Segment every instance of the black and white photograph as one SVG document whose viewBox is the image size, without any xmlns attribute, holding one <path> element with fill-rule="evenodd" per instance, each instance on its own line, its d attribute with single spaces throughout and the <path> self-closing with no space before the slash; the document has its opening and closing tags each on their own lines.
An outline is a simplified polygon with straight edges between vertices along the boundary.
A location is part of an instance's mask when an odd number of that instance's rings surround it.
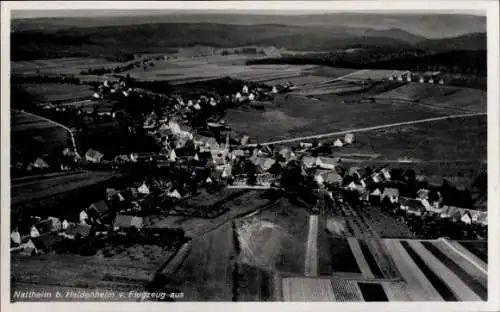
<svg viewBox="0 0 500 312">
<path fill-rule="evenodd" d="M 492 262 L 498 261 L 498 230 L 498 193 L 498 133 L 490 114 L 498 111 L 498 86 L 498 52 L 498 38 L 491 39 L 490 9 L 498 10 L 498 3 L 466 1 L 437 1 L 450 9 L 390 7 L 394 1 L 369 1 L 372 5 L 354 7 L 355 1 L 316 10 L 306 4 L 281 2 L 247 4 L 243 1 L 141 5 L 140 1 L 99 7 L 101 0 L 76 8 L 53 1 L 20 7 L 22 2 L 6 1 L 7 26 L 2 22 L 2 131 L 2 189 L 2 259 L 8 261 L 6 276 L 8 304 L 32 302 L 256 302 L 387 302 L 463 302 L 486 303 L 498 294 L 493 286 Z M 495 39 L 496 51 L 488 50 Z M 496 245 L 488 245 L 488 235 Z"/>
</svg>

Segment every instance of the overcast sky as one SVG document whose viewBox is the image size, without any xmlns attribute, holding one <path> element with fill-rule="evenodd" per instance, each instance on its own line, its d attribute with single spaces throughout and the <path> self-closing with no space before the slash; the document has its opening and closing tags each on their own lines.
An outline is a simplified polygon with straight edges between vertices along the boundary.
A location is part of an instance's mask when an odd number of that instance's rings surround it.
<svg viewBox="0 0 500 312">
<path fill-rule="evenodd" d="M 179 11 L 167 10 L 80 10 L 32 10 L 12 11 L 11 15 L 13 19 L 24 18 L 39 18 L 62 17 L 92 17 L 115 16 L 155 15 L 180 14 L 251 14 L 274 15 L 303 15 L 312 14 L 335 13 L 343 13 L 339 11 L 320 12 L 304 10 L 296 11 L 274 10 L 199 10 L 183 10 Z M 484 11 L 420 11 L 415 10 L 407 11 L 377 10 L 376 12 L 370 11 L 355 11 L 359 13 L 369 13 L 373 14 L 380 13 L 398 14 L 402 13 L 421 14 L 465 14 L 485 16 Z"/>
</svg>

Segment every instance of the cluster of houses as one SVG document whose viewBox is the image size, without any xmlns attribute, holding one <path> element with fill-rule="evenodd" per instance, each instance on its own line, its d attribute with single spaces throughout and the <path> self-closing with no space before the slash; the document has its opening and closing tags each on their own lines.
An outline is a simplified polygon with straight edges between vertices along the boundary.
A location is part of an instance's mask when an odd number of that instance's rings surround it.
<svg viewBox="0 0 500 312">
<path fill-rule="evenodd" d="M 49 252 L 68 249 L 61 244 L 82 245 L 89 242 L 94 245 L 97 240 L 106 241 L 118 236 L 125 238 L 132 233 L 141 233 L 155 231 L 146 227 L 143 217 L 145 211 L 150 208 L 154 203 L 152 192 L 146 183 L 142 182 L 135 186 L 126 188 L 122 190 L 106 189 L 106 199 L 95 202 L 80 211 L 77 216 L 69 217 L 31 217 L 26 220 L 18 220 L 10 235 L 11 252 L 27 256 L 38 255 Z M 177 200 L 182 198 L 176 189 L 163 185 L 164 196 Z M 162 181 L 154 181 L 153 182 L 161 185 Z M 156 185 L 157 189 L 163 186 Z M 169 241 L 167 236 L 165 242 Z"/>
<path fill-rule="evenodd" d="M 443 76 L 442 78 L 440 72 L 425 72 L 420 74 L 416 74 L 408 71 L 403 73 L 389 76 L 388 78 L 390 81 L 411 82 L 415 82 L 433 84 L 437 84 L 444 85 L 445 83 Z"/>
</svg>

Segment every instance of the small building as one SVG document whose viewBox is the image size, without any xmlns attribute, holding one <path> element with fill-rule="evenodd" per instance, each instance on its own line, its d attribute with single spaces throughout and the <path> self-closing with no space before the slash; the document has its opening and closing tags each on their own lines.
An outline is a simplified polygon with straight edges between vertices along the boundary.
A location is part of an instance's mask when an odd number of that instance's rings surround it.
<svg viewBox="0 0 500 312">
<path fill-rule="evenodd" d="M 394 204 L 399 202 L 399 190 L 395 188 L 384 188 L 384 190 L 381 196 L 383 201 L 386 198 L 388 198 L 390 202 Z"/>
<path fill-rule="evenodd" d="M 417 195 L 419 199 L 424 200 L 428 199 L 428 196 L 430 191 L 427 189 L 421 189 L 417 191 Z"/>
<path fill-rule="evenodd" d="M 104 155 L 98 151 L 96 150 L 90 149 L 86 152 L 85 157 L 85 158 L 88 162 L 95 163 L 100 163 Z"/>
<path fill-rule="evenodd" d="M 343 143 L 340 139 L 338 139 L 334 141 L 334 147 L 341 148 L 339 147 L 343 147 L 344 144 Z"/>
<path fill-rule="evenodd" d="M 30 230 L 30 236 L 31 238 L 35 238 L 40 236 L 40 233 L 35 225 L 33 225 Z"/>
<path fill-rule="evenodd" d="M 354 141 L 354 135 L 355 134 L 350 133 L 346 134 L 344 140 L 345 144 L 352 144 Z"/>
<path fill-rule="evenodd" d="M 278 91 L 275 85 L 274 87 L 273 85 L 271 93 L 272 92 L 274 94 L 278 93 Z"/>
<path fill-rule="evenodd" d="M 45 169 L 49 168 L 49 166 L 46 161 L 45 161 L 40 157 L 36 159 L 33 164 L 33 167 L 39 169 Z"/>
<path fill-rule="evenodd" d="M 400 208 L 405 211 L 406 211 L 407 214 L 417 216 L 423 216 L 425 214 L 426 210 L 424 206 L 420 200 L 410 198 L 402 197 L 401 197 L 399 202 L 400 204 Z"/>
<path fill-rule="evenodd" d="M 87 211 L 87 213 L 91 218 L 98 219 L 106 216 L 109 212 L 109 207 L 105 201 L 101 200 L 90 205 Z"/>
<path fill-rule="evenodd" d="M 144 218 L 135 216 L 127 215 L 117 215 L 114 221 L 113 225 L 115 230 L 123 230 L 128 229 L 135 228 L 139 230 L 143 228 L 143 219 Z"/>
<path fill-rule="evenodd" d="M 335 171 L 329 171 L 323 174 L 323 176 L 324 182 L 329 185 L 334 186 L 339 186 L 341 185 L 343 180 L 341 176 Z"/>
<path fill-rule="evenodd" d="M 150 193 L 150 191 L 148 187 L 144 181 L 137 189 L 137 192 L 140 194 L 145 195 L 149 195 Z"/>
<path fill-rule="evenodd" d="M 419 79 L 419 83 L 424 83 L 425 81 L 424 77 L 420 77 Z"/>
<path fill-rule="evenodd" d="M 247 85 L 244 85 L 242 89 L 242 93 L 245 94 L 247 94 L 249 91 L 249 89 Z"/>
<path fill-rule="evenodd" d="M 439 82 L 440 85 L 444 85 L 444 79 L 440 79 Z"/>
</svg>

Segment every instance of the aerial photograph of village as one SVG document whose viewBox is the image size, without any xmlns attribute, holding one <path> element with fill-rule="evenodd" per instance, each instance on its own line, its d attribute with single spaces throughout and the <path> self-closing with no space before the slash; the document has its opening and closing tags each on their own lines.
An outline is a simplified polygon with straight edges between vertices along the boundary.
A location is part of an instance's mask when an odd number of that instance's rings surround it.
<svg viewBox="0 0 500 312">
<path fill-rule="evenodd" d="M 135 11 L 11 11 L 10 42 L 10 301 L 120 301 L 133 302 L 168 301 L 305 302 L 488 301 L 487 133 L 486 12 L 326 12 L 248 11 L 165 10 Z"/>
</svg>

